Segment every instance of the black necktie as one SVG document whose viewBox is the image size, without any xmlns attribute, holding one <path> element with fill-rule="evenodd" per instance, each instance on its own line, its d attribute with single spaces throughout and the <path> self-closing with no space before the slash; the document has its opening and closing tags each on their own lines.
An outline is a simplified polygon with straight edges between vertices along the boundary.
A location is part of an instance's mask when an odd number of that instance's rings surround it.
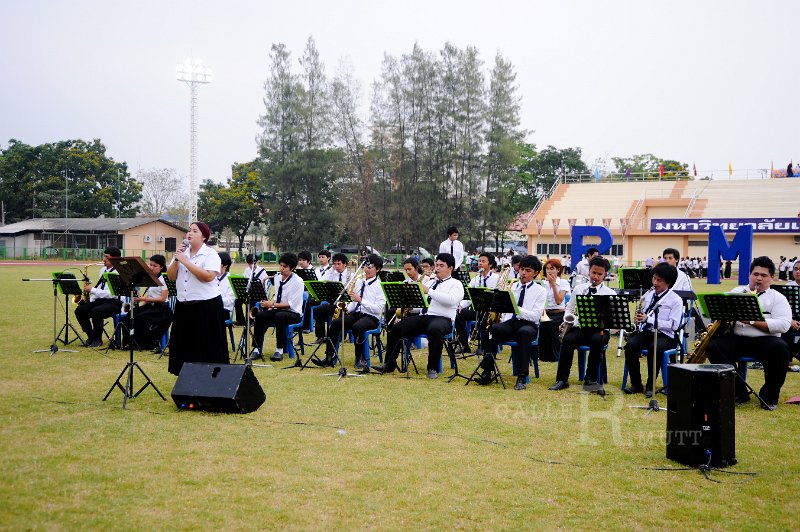
<svg viewBox="0 0 800 532">
<path fill-rule="evenodd" d="M 455 256 L 454 255 L 454 244 L 451 240 L 451 255 Z"/>
<path fill-rule="evenodd" d="M 588 292 L 590 296 L 591 295 L 595 295 L 597 291 L 597 288 L 593 287 L 590 287 Z"/>
<path fill-rule="evenodd" d="M 340 271 L 339 276 L 339 281 L 341 284 L 342 280 L 342 274 Z"/>
<path fill-rule="evenodd" d="M 284 285 L 288 280 L 287 278 L 286 280 L 282 280 L 280 281 L 278 290 L 276 298 L 276 303 L 280 303 L 281 302 L 282 294 L 282 290 Z"/>
<path fill-rule="evenodd" d="M 104 289 L 106 285 L 106 279 L 103 275 L 97 285 L 98 290 L 99 289 Z M 104 273 L 109 273 L 114 271 L 114 268 L 110 268 Z"/>
<path fill-rule="evenodd" d="M 443 282 L 442 280 L 437 279 L 434 283 L 430 289 L 431 290 L 436 290 L 436 289 L 439 285 L 439 284 Z M 431 296 L 429 295 L 428 294 L 427 299 L 428 304 L 430 304 L 432 300 Z M 421 313 L 426 314 L 428 310 L 426 307 Z"/>
<path fill-rule="evenodd" d="M 522 307 L 523 305 L 526 289 L 529 285 L 523 285 L 522 288 L 518 301 L 518 307 Z"/>
<path fill-rule="evenodd" d="M 354 311 L 357 312 L 361 307 L 361 302 L 362 304 L 364 294 L 367 284 L 371 285 L 373 283 L 377 280 L 377 276 L 376 278 L 369 282 L 370 283 L 363 282 L 360 290 L 360 294 L 359 295 L 362 300 L 362 301 L 359 301 Z"/>
<path fill-rule="evenodd" d="M 655 306 L 658 302 L 663 296 L 666 292 L 665 292 L 660 295 L 654 294 L 653 298 L 650 305 L 648 307 L 644 312 L 644 314 L 648 314 Z"/>
<path fill-rule="evenodd" d="M 482 277 L 482 283 L 483 287 L 487 287 L 487 280 L 488 276 L 484 277 Z"/>
</svg>

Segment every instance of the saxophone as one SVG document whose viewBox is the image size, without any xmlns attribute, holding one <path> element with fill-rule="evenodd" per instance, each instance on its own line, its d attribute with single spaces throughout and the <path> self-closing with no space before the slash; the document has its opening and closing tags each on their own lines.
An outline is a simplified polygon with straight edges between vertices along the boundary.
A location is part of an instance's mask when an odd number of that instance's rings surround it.
<svg viewBox="0 0 800 532">
<path fill-rule="evenodd" d="M 77 305 L 81 305 L 90 302 L 90 297 L 89 293 L 82 289 L 82 294 L 73 296 L 73 303 Z M 82 269 L 82 273 L 84 288 L 91 283 L 90 279 L 88 277 L 88 267 L 96 263 L 85 265 Z"/>
<path fill-rule="evenodd" d="M 559 341 L 562 341 L 565 336 L 573 326 L 577 317 L 573 314 L 565 314 L 562 324 L 559 327 Z"/>
<path fill-rule="evenodd" d="M 687 363 L 700 364 L 707 360 L 707 349 L 713 339 L 728 330 L 730 324 L 728 321 L 720 320 L 711 323 L 706 330 L 700 333 L 700 339 L 693 344 L 693 351 L 687 360 Z M 750 290 L 749 285 L 740 293 L 749 294 L 758 294 L 759 283 L 757 283 L 754 290 Z"/>
</svg>

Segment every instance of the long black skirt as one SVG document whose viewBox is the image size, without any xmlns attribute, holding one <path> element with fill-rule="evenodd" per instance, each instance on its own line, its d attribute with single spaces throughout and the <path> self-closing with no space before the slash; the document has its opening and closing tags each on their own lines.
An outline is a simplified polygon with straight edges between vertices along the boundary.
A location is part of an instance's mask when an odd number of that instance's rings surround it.
<svg viewBox="0 0 800 532">
<path fill-rule="evenodd" d="M 162 337 L 172 322 L 173 314 L 167 303 L 149 304 L 143 305 L 134 311 L 135 327 L 135 338 L 138 345 L 141 349 L 153 349 L 158 345 Z"/>
<path fill-rule="evenodd" d="M 175 307 L 169 351 L 169 372 L 175 375 L 179 374 L 184 362 L 220 363 L 229 364 L 229 356 L 227 340 L 225 335 L 224 310 L 221 295 L 213 299 L 189 302 L 177 302 Z"/>
</svg>

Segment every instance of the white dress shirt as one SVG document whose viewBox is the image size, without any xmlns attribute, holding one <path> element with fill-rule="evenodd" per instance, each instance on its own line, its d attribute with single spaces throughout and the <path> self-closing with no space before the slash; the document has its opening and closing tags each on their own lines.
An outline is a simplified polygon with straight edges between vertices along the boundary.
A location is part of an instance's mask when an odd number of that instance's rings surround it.
<svg viewBox="0 0 800 532">
<path fill-rule="evenodd" d="M 222 276 L 218 276 L 218 283 L 223 302 L 223 307 L 227 310 L 232 313 L 235 301 L 235 295 L 231 283 L 230 284 L 229 272 L 225 272 Z"/>
<path fill-rule="evenodd" d="M 320 280 L 339 282 L 342 282 L 345 286 L 349 279 L 350 275 L 349 270 L 346 268 L 340 273 L 331 267 L 324 275 Z"/>
<path fill-rule="evenodd" d="M 168 292 L 168 288 L 166 284 L 162 275 L 158 275 L 157 279 L 160 285 L 152 287 L 148 287 L 143 297 L 156 299 L 160 299 L 163 295 L 164 292 Z"/>
<path fill-rule="evenodd" d="M 783 333 L 787 332 L 791 326 L 792 313 L 790 304 L 784 295 L 770 288 L 759 295 L 758 300 L 764 316 L 764 320 L 768 324 L 769 332 L 764 332 L 746 322 L 735 321 L 734 335 L 750 337 L 767 336 L 779 336 Z M 749 292 L 749 288 L 745 286 L 738 286 L 729 293 L 742 293 Z"/>
<path fill-rule="evenodd" d="M 266 283 L 267 279 L 265 275 L 265 269 L 259 266 L 255 266 L 256 270 L 255 271 L 254 277 L 259 280 L 262 284 Z M 244 270 L 243 276 L 248 279 L 248 285 L 253 274 L 253 267 L 249 266 Z"/>
<path fill-rule="evenodd" d="M 351 301 L 348 305 L 347 312 L 360 312 L 371 315 L 380 320 L 385 309 L 386 301 L 379 277 L 377 275 L 373 278 L 368 280 L 362 279 L 355 283 L 354 292 L 360 295 L 363 293 L 362 302 Z"/>
<path fill-rule="evenodd" d="M 497 287 L 497 283 L 499 279 L 499 275 L 490 269 L 488 275 L 484 276 L 483 271 L 479 271 L 470 281 L 468 286 L 471 288 L 486 288 L 493 289 Z M 467 300 L 462 300 L 459 304 L 460 308 L 467 308 L 471 306 L 471 302 L 468 298 Z"/>
<path fill-rule="evenodd" d="M 452 277 L 448 277 L 447 279 L 440 281 L 436 279 L 431 284 L 427 294 L 430 299 L 429 306 L 427 310 L 427 315 L 448 317 L 452 322 L 455 318 L 459 303 L 464 297 L 464 287 L 460 281 Z"/>
<path fill-rule="evenodd" d="M 292 273 L 286 280 L 281 290 L 281 283 L 283 280 L 281 274 L 277 273 L 274 277 L 274 281 L 275 291 L 272 300 L 276 302 L 279 290 L 281 294 L 281 303 L 288 303 L 290 308 L 286 309 L 299 314 L 303 314 L 303 295 L 305 287 L 303 282 L 299 275 Z"/>
<path fill-rule="evenodd" d="M 571 298 L 565 309 L 565 316 L 571 314 L 575 315 L 575 311 L 577 299 L 577 296 L 589 294 L 589 290 L 591 286 L 591 283 L 584 283 L 575 287 Z M 596 295 L 616 295 L 616 292 L 612 289 L 608 287 L 603 283 L 602 283 L 596 287 Z M 580 326 L 578 317 L 577 316 L 573 325 L 574 328 L 579 328 Z"/>
<path fill-rule="evenodd" d="M 180 302 L 207 300 L 220 296 L 219 284 L 216 278 L 209 282 L 200 281 L 196 276 L 192 274 L 184 264 L 180 263 L 176 280 L 177 298 Z M 190 256 L 190 249 L 186 249 L 184 256 L 190 260 L 192 264 L 204 270 L 219 274 L 221 267 L 221 261 L 217 252 L 204 243 L 194 256 Z"/>
<path fill-rule="evenodd" d="M 439 253 L 452 253 L 455 259 L 455 270 L 460 269 L 465 255 L 463 245 L 459 240 L 452 240 L 448 238 L 441 243 L 439 249 Z"/>
<path fill-rule="evenodd" d="M 322 280 L 327 272 L 327 271 L 332 269 L 332 268 L 331 264 L 327 266 L 320 266 L 315 268 L 315 273 L 317 280 Z"/>
<path fill-rule="evenodd" d="M 659 332 L 663 333 L 673 339 L 675 332 L 680 326 L 682 321 L 684 306 L 682 298 L 671 289 L 666 290 L 660 294 L 655 306 L 651 306 L 656 295 L 655 289 L 650 289 L 645 295 L 644 305 L 642 309 L 647 315 L 643 328 L 651 330 L 655 325 L 654 321 L 655 317 L 654 309 L 658 308 L 658 322 L 657 327 Z"/>
<path fill-rule="evenodd" d="M 575 273 L 583 276 L 588 278 L 590 269 L 589 265 L 589 261 L 584 258 L 577 265 L 575 269 Z"/>
<path fill-rule="evenodd" d="M 677 271 L 678 274 L 677 279 L 672 289 L 680 291 L 693 291 L 693 290 L 689 276 L 681 270 L 679 268 Z"/>
<path fill-rule="evenodd" d="M 545 280 L 542 285 L 546 291 L 547 298 L 545 308 L 549 310 L 566 309 L 566 295 L 571 293 L 571 288 L 568 281 L 560 277 L 556 279 L 557 290 L 566 292 L 561 304 L 556 304 L 554 295 L 549 283 Z"/>
<path fill-rule="evenodd" d="M 544 287 L 534 281 L 532 281 L 524 285 L 515 282 L 511 289 L 515 299 L 518 304 L 523 287 L 525 287 L 525 296 L 521 307 L 519 307 L 520 313 L 517 317 L 522 320 L 530 321 L 539 324 L 545 307 L 547 293 Z M 502 315 L 502 321 L 506 321 L 513 318 L 513 314 L 507 313 Z"/>
<path fill-rule="evenodd" d="M 93 285 L 89 292 L 89 298 L 90 302 L 100 299 L 121 299 L 123 295 L 116 297 L 112 294 L 103 274 L 105 273 L 118 274 L 114 268 L 107 268 L 103 265 L 100 269 L 98 282 Z"/>
</svg>

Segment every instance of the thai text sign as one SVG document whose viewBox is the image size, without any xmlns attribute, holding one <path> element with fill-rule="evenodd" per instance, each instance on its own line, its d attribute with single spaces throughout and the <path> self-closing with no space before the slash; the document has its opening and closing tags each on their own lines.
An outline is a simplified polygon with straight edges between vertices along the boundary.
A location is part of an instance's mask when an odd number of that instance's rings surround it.
<svg viewBox="0 0 800 532">
<path fill-rule="evenodd" d="M 736 232 L 739 227 L 752 226 L 754 233 L 800 233 L 800 218 L 716 218 L 714 219 L 651 219 L 650 228 L 650 233 L 707 233 L 710 227 L 718 226 L 725 232 Z"/>
</svg>

